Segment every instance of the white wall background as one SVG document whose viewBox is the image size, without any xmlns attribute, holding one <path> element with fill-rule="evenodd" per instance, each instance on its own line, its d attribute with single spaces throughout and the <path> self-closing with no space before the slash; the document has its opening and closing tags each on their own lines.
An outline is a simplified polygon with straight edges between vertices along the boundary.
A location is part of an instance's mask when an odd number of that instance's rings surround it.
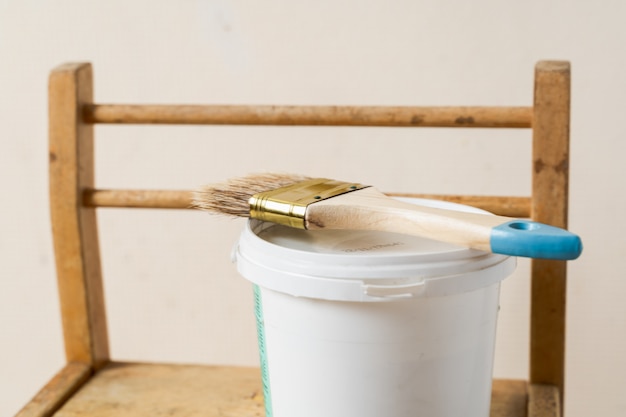
<svg viewBox="0 0 626 417">
<path fill-rule="evenodd" d="M 626 375 L 626 278 L 619 263 L 626 257 L 625 227 L 626 189 L 624 108 L 626 51 L 625 2 L 452 0 L 342 1 L 255 1 L 149 0 L 93 2 L 73 0 L 0 0 L 0 178 L 3 197 L 0 220 L 0 415 L 12 415 L 64 364 L 47 202 L 47 75 L 54 66 L 67 61 L 90 61 L 94 65 L 96 102 L 155 103 L 434 105 L 529 105 L 532 101 L 533 66 L 538 59 L 570 59 L 573 67 L 571 229 L 584 237 L 584 256 L 569 265 L 566 415 L 570 416 L 624 416 Z M 372 183 L 387 191 L 528 195 L 530 188 L 530 136 L 528 131 L 474 131 L 313 128 L 209 127 L 102 127 L 97 127 L 97 181 L 101 187 L 186 188 L 260 170 L 290 171 Z M 115 359 L 256 365 L 255 333 L 248 284 L 238 277 L 227 259 L 242 223 L 190 212 L 102 210 L 100 220 L 112 353 Z M 528 264 L 522 261 L 518 273 L 504 284 L 495 371 L 497 377 L 525 378 L 528 364 Z"/>
</svg>

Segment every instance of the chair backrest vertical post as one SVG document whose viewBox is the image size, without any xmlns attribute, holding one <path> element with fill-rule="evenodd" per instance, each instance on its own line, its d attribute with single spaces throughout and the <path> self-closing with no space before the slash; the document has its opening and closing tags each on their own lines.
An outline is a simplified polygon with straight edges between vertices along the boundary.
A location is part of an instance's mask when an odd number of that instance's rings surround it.
<svg viewBox="0 0 626 417">
<path fill-rule="evenodd" d="M 533 165 L 531 215 L 534 220 L 567 229 L 568 212 L 570 100 L 570 66 L 568 62 L 549 61 L 537 63 L 535 74 L 533 125 Z M 559 387 L 562 402 L 564 387 L 565 357 L 566 281 L 566 263 L 562 261 L 532 260 L 530 375 L 530 382 L 537 384 L 550 384 Z"/>
<path fill-rule="evenodd" d="M 95 208 L 83 205 L 83 190 L 94 187 L 94 162 L 93 125 L 84 123 L 82 115 L 82 107 L 93 102 L 92 68 L 90 64 L 67 64 L 56 68 L 51 74 L 49 80 L 49 140 L 51 213 L 56 264 L 66 355 L 68 362 L 79 362 L 87 364 L 96 369 L 105 364 L 109 359 L 108 343 Z"/>
</svg>

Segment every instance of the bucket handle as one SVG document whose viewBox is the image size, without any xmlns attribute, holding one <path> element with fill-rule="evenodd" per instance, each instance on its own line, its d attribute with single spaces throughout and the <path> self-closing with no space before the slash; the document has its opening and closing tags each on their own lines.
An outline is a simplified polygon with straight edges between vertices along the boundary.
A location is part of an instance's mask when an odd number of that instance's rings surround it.
<svg viewBox="0 0 626 417">
<path fill-rule="evenodd" d="M 411 298 L 420 296 L 425 292 L 426 286 L 425 280 L 417 282 L 413 282 L 409 284 L 391 286 L 387 285 L 365 284 L 364 289 L 365 294 L 372 297 L 389 298 Z"/>
</svg>

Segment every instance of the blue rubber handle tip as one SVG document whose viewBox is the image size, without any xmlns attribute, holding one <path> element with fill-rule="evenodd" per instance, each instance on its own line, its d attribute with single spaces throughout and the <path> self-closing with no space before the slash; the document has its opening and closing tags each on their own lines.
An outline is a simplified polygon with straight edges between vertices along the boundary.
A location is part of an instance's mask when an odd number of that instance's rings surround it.
<svg viewBox="0 0 626 417">
<path fill-rule="evenodd" d="M 491 252 L 507 255 L 542 259 L 565 260 L 572 260 L 578 258 L 582 252 L 582 243 L 580 237 L 564 229 L 536 222 L 524 220 L 514 220 L 502 224 L 492 229 L 490 238 Z"/>
</svg>

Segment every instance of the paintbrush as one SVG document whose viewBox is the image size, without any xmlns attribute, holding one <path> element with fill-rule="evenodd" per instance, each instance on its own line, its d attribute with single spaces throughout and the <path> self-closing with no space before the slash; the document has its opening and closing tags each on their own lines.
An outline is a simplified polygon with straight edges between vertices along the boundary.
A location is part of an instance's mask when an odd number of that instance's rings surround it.
<svg viewBox="0 0 626 417">
<path fill-rule="evenodd" d="M 569 260 L 577 258 L 582 250 L 582 243 L 578 236 L 563 229 L 528 220 L 494 215 L 429 207 L 405 202 L 387 196 L 373 187 L 356 183 L 338 181 L 322 178 L 311 178 L 299 175 L 266 173 L 234 178 L 223 183 L 204 186 L 194 193 L 193 207 L 215 213 L 252 218 L 302 229 L 315 230 L 334 230 L 341 229 L 386 231 L 425 237 L 479 250 L 507 255 L 546 259 Z"/>
</svg>

